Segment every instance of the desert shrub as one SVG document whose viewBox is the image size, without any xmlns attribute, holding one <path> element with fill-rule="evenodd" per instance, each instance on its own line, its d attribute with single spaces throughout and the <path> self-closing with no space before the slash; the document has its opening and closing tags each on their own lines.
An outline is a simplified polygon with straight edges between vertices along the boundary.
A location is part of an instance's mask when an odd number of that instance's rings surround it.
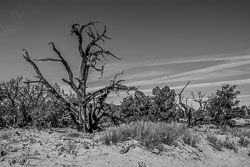
<svg viewBox="0 0 250 167">
<path fill-rule="evenodd" d="M 235 153 L 238 153 L 238 147 L 236 143 L 233 141 L 228 140 L 224 141 L 223 147 L 227 149 L 233 150 Z"/>
<path fill-rule="evenodd" d="M 191 132 L 189 131 L 191 130 L 187 130 L 185 131 L 184 132 L 182 138 L 182 139 L 184 143 L 189 145 L 195 148 L 196 148 L 199 142 L 200 142 L 200 138 L 196 135 Z"/>
<path fill-rule="evenodd" d="M 250 144 L 250 140 L 243 136 L 240 136 L 239 139 L 239 141 L 238 141 L 241 146 L 246 147 Z"/>
<path fill-rule="evenodd" d="M 111 139 L 108 133 L 105 133 L 101 138 L 101 142 L 102 140 L 103 144 L 107 145 L 111 145 Z"/>
<path fill-rule="evenodd" d="M 223 149 L 223 144 L 224 144 L 222 140 L 218 139 L 215 135 L 208 134 L 207 137 L 207 139 L 212 146 L 214 148 L 219 151 L 222 151 Z"/>
<path fill-rule="evenodd" d="M 110 129 L 109 132 L 107 132 L 102 136 L 102 140 L 104 144 L 108 145 L 113 144 L 131 139 L 139 140 L 141 144 L 148 148 L 162 147 L 161 146 L 162 144 L 173 145 L 175 144 L 178 139 L 182 139 L 185 143 L 193 147 L 196 147 L 198 142 L 199 142 L 198 137 L 194 135 L 188 129 L 181 125 L 175 124 L 160 123 L 148 122 L 136 122 L 128 124 L 124 124 L 119 127 Z"/>
</svg>

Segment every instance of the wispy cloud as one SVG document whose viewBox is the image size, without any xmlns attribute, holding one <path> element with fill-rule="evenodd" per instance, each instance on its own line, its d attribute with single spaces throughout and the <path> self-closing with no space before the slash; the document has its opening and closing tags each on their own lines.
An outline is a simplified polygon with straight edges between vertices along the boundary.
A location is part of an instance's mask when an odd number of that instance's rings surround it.
<svg viewBox="0 0 250 167">
<path fill-rule="evenodd" d="M 203 88 L 216 87 L 220 86 L 224 84 L 239 85 L 245 85 L 250 84 L 250 79 L 245 79 L 241 80 L 231 80 L 227 81 L 213 82 L 203 83 L 197 84 L 193 84 L 187 85 L 189 86 L 185 89 Z M 176 86 L 170 88 L 172 89 L 181 89 L 185 86 L 183 85 L 179 86 Z M 141 91 L 145 92 L 150 92 L 153 90 L 151 89 L 145 89 Z"/>
<path fill-rule="evenodd" d="M 219 55 L 214 55 L 200 56 L 196 56 L 185 58 L 181 58 L 176 60 L 166 59 L 168 58 L 161 60 L 162 59 L 157 60 L 153 60 L 156 62 L 146 62 L 140 66 L 159 66 L 164 65 L 177 64 L 192 63 L 199 62 L 203 62 L 216 61 L 214 62 L 221 61 L 231 61 L 244 60 L 248 60 L 250 59 L 250 55 L 248 54 L 244 55 L 234 54 L 236 55 L 221 54 Z"/>
<path fill-rule="evenodd" d="M 247 61 L 243 61 L 233 62 L 217 65 L 212 66 L 205 68 L 193 70 L 176 74 L 168 76 L 161 77 L 155 78 L 157 79 L 146 80 L 134 82 L 128 83 L 128 85 L 147 85 L 163 83 L 171 82 L 175 82 L 184 81 L 184 79 L 179 77 L 184 77 L 184 76 L 188 77 L 188 80 L 193 80 L 191 79 L 197 80 L 197 76 L 195 75 L 202 74 L 207 74 L 211 76 L 211 72 L 217 72 L 217 71 L 231 68 L 245 65 L 250 64 L 250 60 L 245 60 Z M 213 74 L 215 78 L 219 77 L 219 73 L 215 74 L 217 73 Z M 235 73 L 231 73 L 232 76 Z M 206 79 L 207 75 L 206 77 L 203 79 Z M 224 76 L 224 73 L 223 75 L 220 76 Z M 230 74 L 229 75 L 230 77 Z"/>
</svg>

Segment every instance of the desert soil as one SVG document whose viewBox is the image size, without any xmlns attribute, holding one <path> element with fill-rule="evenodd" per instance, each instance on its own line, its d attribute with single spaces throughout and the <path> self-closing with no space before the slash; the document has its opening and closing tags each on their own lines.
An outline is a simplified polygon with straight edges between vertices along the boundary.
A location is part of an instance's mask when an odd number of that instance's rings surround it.
<svg viewBox="0 0 250 167">
<path fill-rule="evenodd" d="M 164 146 L 164 151 L 160 151 L 157 149 L 151 150 L 147 150 L 136 141 L 132 140 L 115 145 L 107 146 L 100 141 L 101 134 L 91 135 L 79 133 L 73 130 L 67 129 L 41 130 L 28 129 L 12 129 L 14 130 L 0 131 L 0 134 L 8 133 L 12 132 L 13 134 L 7 139 L 0 139 L 0 167 L 19 166 L 59 167 L 250 167 L 250 157 L 248 156 L 249 148 L 239 147 L 238 153 L 236 153 L 232 150 L 225 149 L 222 151 L 215 150 L 205 139 L 206 134 L 199 132 L 201 139 L 201 141 L 197 149 L 187 145 L 180 141 L 177 141 L 177 146 Z"/>
</svg>

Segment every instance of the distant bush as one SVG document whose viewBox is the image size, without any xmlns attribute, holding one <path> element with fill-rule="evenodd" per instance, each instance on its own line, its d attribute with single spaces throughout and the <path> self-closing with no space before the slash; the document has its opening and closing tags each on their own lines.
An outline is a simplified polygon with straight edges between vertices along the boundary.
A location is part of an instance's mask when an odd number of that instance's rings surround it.
<svg viewBox="0 0 250 167">
<path fill-rule="evenodd" d="M 124 98 L 121 104 L 121 108 L 120 111 L 122 116 L 124 120 L 128 123 L 135 121 L 148 121 L 157 122 L 161 121 L 168 122 L 175 121 L 177 117 L 177 106 L 175 100 L 175 91 L 167 86 L 161 88 L 157 85 L 152 91 L 153 96 L 147 96 L 142 92 L 137 90 L 134 94 Z"/>
<path fill-rule="evenodd" d="M 181 125 L 173 124 L 162 123 L 144 122 L 135 122 L 128 124 L 124 124 L 119 127 L 110 129 L 108 133 L 107 131 L 102 137 L 102 140 L 104 144 L 108 145 L 113 144 L 131 139 L 139 140 L 141 144 L 148 148 L 162 147 L 160 146 L 163 144 L 172 145 L 176 144 L 175 143 L 178 139 L 182 139 L 184 143 L 185 143 L 193 147 L 196 147 L 199 141 L 197 136 L 196 136 L 192 133 L 188 129 Z"/>
</svg>

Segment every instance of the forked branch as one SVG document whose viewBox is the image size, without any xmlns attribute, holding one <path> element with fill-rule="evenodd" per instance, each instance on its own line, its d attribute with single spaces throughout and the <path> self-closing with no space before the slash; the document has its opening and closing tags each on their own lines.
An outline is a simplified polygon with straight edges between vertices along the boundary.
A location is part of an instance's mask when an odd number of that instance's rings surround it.
<svg viewBox="0 0 250 167">
<path fill-rule="evenodd" d="M 28 63 L 30 63 L 36 72 L 38 76 L 34 76 L 40 80 L 34 81 L 30 81 L 34 83 L 35 82 L 39 82 L 43 84 L 47 87 L 48 91 L 49 91 L 54 95 L 55 95 L 56 98 L 65 103 L 65 105 L 70 105 L 71 108 L 74 109 L 72 108 L 73 104 L 63 98 L 55 89 L 44 77 L 37 66 L 34 62 L 35 61 L 31 60 L 28 52 L 26 49 L 23 49 L 23 50 L 25 54 L 23 56 Z M 76 112 L 78 111 L 73 110 Z"/>
</svg>

